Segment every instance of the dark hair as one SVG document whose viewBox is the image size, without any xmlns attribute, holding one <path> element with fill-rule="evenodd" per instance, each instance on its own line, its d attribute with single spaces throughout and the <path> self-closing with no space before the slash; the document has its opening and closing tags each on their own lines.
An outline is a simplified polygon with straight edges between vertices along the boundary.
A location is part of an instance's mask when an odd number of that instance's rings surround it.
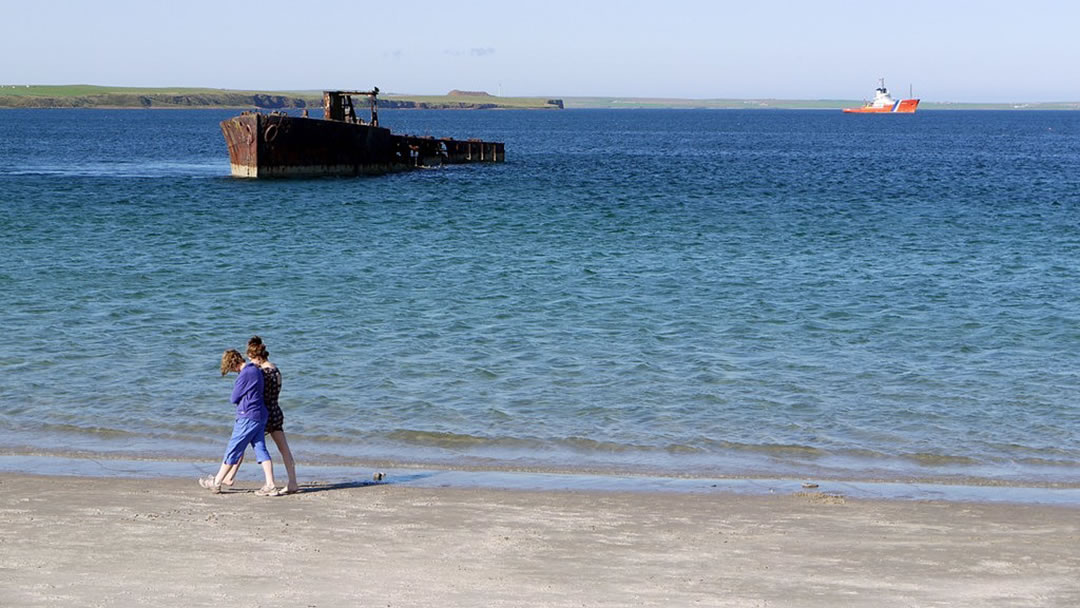
<svg viewBox="0 0 1080 608">
<path fill-rule="evenodd" d="M 246 351 L 248 358 L 258 358 L 267 360 L 269 356 L 269 353 L 259 336 L 255 335 L 248 340 Z"/>
<path fill-rule="evenodd" d="M 223 352 L 221 360 L 221 366 L 220 371 L 222 376 L 234 370 L 237 363 L 244 363 L 244 358 L 236 349 L 229 349 Z"/>
</svg>

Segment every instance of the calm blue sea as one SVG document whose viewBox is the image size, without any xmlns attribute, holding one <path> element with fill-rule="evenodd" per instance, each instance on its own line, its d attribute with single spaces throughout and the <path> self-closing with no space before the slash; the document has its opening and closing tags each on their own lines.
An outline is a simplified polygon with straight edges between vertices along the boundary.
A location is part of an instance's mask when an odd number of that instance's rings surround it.
<svg viewBox="0 0 1080 608">
<path fill-rule="evenodd" d="M 0 454 L 215 462 L 231 429 L 230 381 L 217 373 L 220 354 L 259 333 L 283 372 L 286 430 L 300 463 L 345 466 L 373 463 L 474 469 L 618 472 L 722 477 L 751 476 L 1080 484 L 1080 112 L 921 111 L 912 116 L 849 116 L 836 111 L 383 111 L 380 119 L 397 132 L 506 141 L 505 165 L 461 166 L 374 178 L 261 181 L 233 180 L 219 123 L 233 111 L 1 110 L 0 135 Z"/>
</svg>

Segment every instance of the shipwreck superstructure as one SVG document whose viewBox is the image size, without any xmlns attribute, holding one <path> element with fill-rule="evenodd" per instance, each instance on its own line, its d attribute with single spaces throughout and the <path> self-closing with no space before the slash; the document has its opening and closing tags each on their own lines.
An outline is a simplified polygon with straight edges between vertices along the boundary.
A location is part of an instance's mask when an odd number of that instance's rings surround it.
<svg viewBox="0 0 1080 608">
<path fill-rule="evenodd" d="M 248 112 L 222 122 L 221 126 L 229 151 L 232 176 L 249 178 L 375 175 L 397 171 L 451 164 L 505 161 L 505 143 L 470 139 L 464 140 L 395 134 L 378 124 L 378 88 L 369 91 L 326 91 L 323 95 L 323 118 L 309 118 L 305 109 L 303 116 L 294 116 L 281 112 L 262 113 Z M 353 97 L 365 97 L 369 106 L 369 119 L 365 121 L 357 113 Z"/>
</svg>

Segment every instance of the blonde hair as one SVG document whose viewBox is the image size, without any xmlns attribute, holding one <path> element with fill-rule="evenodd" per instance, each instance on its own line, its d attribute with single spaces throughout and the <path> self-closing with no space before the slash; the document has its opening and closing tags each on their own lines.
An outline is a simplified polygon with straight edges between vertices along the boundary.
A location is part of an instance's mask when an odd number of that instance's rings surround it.
<svg viewBox="0 0 1080 608">
<path fill-rule="evenodd" d="M 229 349 L 223 352 L 221 360 L 221 366 L 220 370 L 222 377 L 233 370 L 237 364 L 244 364 L 244 357 L 236 349 Z"/>
</svg>

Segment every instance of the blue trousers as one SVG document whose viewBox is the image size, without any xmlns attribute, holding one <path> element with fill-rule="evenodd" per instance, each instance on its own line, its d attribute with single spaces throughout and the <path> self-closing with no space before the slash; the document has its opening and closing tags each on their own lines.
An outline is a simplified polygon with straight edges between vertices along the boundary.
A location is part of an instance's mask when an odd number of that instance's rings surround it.
<svg viewBox="0 0 1080 608">
<path fill-rule="evenodd" d="M 249 444 L 254 448 L 257 463 L 260 463 L 271 459 L 265 444 L 264 435 L 266 420 L 255 420 L 247 418 L 237 418 L 235 422 L 233 432 L 225 453 L 224 464 L 236 464 L 242 459 L 244 452 Z"/>
</svg>

